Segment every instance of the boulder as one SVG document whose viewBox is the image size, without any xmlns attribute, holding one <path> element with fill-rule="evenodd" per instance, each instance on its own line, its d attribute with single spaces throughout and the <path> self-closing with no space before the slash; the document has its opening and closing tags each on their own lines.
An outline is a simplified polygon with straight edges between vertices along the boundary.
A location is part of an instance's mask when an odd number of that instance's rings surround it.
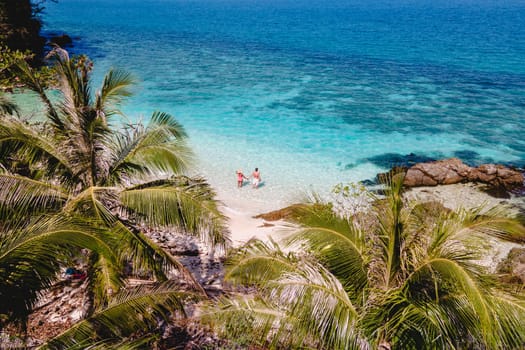
<svg viewBox="0 0 525 350">
<path fill-rule="evenodd" d="M 448 159 L 424 163 L 419 163 L 409 168 L 406 172 L 404 183 L 406 187 L 430 186 L 451 184 L 467 182 L 480 182 L 496 188 L 502 188 L 508 191 L 517 188 L 522 187 L 524 182 L 524 174 L 518 170 L 495 164 L 484 164 L 477 167 L 470 167 L 457 158 Z"/>
<path fill-rule="evenodd" d="M 296 210 L 304 206 L 300 204 L 296 204 L 277 210 L 266 213 L 260 214 L 253 217 L 257 219 L 262 219 L 268 221 L 272 221 L 285 220 L 293 218 L 295 211 Z"/>
<path fill-rule="evenodd" d="M 69 35 L 65 34 L 61 34 L 63 35 L 58 35 L 50 37 L 49 42 L 57 45 L 63 48 L 65 47 L 70 46 L 73 44 L 73 40 L 72 39 Z"/>
<path fill-rule="evenodd" d="M 439 184 L 437 181 L 420 169 L 414 167 L 407 170 L 404 181 L 404 185 L 409 187 L 426 186 L 435 186 Z"/>
</svg>

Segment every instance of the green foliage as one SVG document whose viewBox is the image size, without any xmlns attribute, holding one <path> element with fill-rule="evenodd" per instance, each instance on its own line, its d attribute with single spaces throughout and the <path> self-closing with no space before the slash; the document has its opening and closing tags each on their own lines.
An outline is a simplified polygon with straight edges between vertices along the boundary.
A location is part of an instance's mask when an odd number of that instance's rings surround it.
<svg viewBox="0 0 525 350">
<path fill-rule="evenodd" d="M 7 111 L 0 118 L 0 151 L 2 167 L 0 174 L 0 227 L 4 243 L 20 235 L 12 232 L 25 232 L 42 217 L 79 221 L 76 231 L 63 230 L 42 235 L 42 250 L 28 245 L 21 246 L 13 262 L 0 261 L 0 273 L 6 273 L 0 279 L 1 299 L 7 302 L 0 306 L 0 314 L 7 314 L 10 320 L 23 320 L 38 297 L 38 293 L 55 279 L 61 262 L 60 254 L 49 254 L 61 250 L 66 245 L 89 248 L 89 284 L 94 300 L 94 317 L 100 312 L 106 313 L 114 301 L 112 296 L 123 288 L 124 266 L 129 265 L 135 274 L 147 273 L 159 281 L 165 281 L 167 273 L 176 269 L 195 294 L 206 294 L 193 277 L 175 258 L 151 241 L 139 228 L 145 225 L 150 228 L 172 228 L 197 236 L 211 246 L 224 248 L 229 244 L 224 217 L 218 210 L 214 192 L 203 179 L 187 177 L 183 172 L 191 165 L 191 152 L 186 144 L 186 134 L 182 126 L 168 113 L 154 112 L 147 126 L 140 122 L 122 127 L 113 127 L 112 120 L 119 115 L 119 103 L 129 96 L 133 78 L 123 71 L 113 70 L 107 74 L 100 90 L 92 93 L 90 82 L 92 63 L 85 57 L 70 59 L 67 51 L 56 49 L 53 56 L 56 61 L 55 80 L 60 93 L 60 100 L 51 100 L 40 77 L 24 60 L 18 61 L 16 69 L 23 84 L 37 93 L 44 103 L 46 119 L 45 123 L 31 124 Z M 126 305 L 137 312 L 136 320 L 147 321 L 146 309 L 167 306 L 177 309 L 173 299 L 159 295 L 145 298 L 141 305 L 126 301 Z M 127 329 L 141 324 L 119 318 L 118 324 Z M 31 268 L 40 258 L 47 268 L 42 271 Z M 16 301 L 19 315 L 9 308 L 11 298 Z M 105 329 L 113 336 L 119 336 L 119 330 Z M 98 334 L 102 326 L 89 330 Z M 162 288 L 175 288 L 173 283 Z M 176 298 L 178 294 L 170 290 L 171 295 Z M 102 334 L 92 339 L 103 339 Z M 18 273 L 15 278 L 9 273 Z M 21 269 L 25 274 L 15 272 Z"/>
<path fill-rule="evenodd" d="M 94 344 L 106 348 L 116 345 L 120 348 L 133 348 L 133 343 L 144 346 L 153 340 L 148 333 L 157 328 L 159 323 L 168 321 L 170 315 L 185 316 L 182 301 L 194 297 L 194 295 L 177 291 L 177 286 L 172 282 L 166 282 L 162 284 L 141 286 L 122 292 L 116 296 L 108 306 L 98 311 L 86 319 L 76 324 L 44 345 L 40 349 L 83 349 Z M 127 344 L 122 343 L 123 339 Z"/>
<path fill-rule="evenodd" d="M 217 331 L 234 339 L 250 328 L 253 335 L 252 343 L 272 348 L 367 349 L 380 347 L 406 349 L 497 349 L 521 349 L 525 344 L 525 296 L 522 291 L 509 292 L 477 261 L 483 253 L 483 240 L 487 235 L 513 241 L 525 235 L 525 228 L 514 220 L 500 217 L 494 210 L 461 210 L 456 213 L 441 207 L 426 212 L 419 203 L 407 203 L 402 195 L 402 177 L 394 177 L 388 187 L 386 198 L 374 202 L 370 213 L 374 218 L 369 226 L 363 227 L 331 211 L 331 205 L 319 203 L 296 207 L 295 223 L 300 226 L 287 233 L 280 245 L 252 241 L 232 257 L 226 277 L 232 283 L 255 287 L 252 298 L 240 297 L 225 298 L 218 306 L 209 306 L 202 320 L 213 325 Z"/>
<path fill-rule="evenodd" d="M 0 313 L 8 316 L 7 322 L 23 322 L 34 304 L 38 300 L 40 291 L 50 286 L 57 276 L 57 271 L 61 263 L 67 261 L 67 254 L 73 246 L 87 248 L 97 251 L 115 265 L 116 259 L 113 246 L 117 243 L 109 232 L 104 229 L 95 227 L 88 222 L 82 220 L 58 216 L 42 217 L 26 223 L 7 226 L 3 226 L 0 235 L 0 304 Z"/>
<path fill-rule="evenodd" d="M 34 54 L 27 50 L 25 51 L 13 50 L 5 46 L 0 46 L 0 89 L 9 91 L 13 91 L 15 89 L 27 87 L 21 76 L 19 66 L 25 62 L 29 67 L 29 62 L 34 59 Z M 55 84 L 54 75 L 55 73 L 53 67 L 45 66 L 35 67 L 30 68 L 37 79 L 42 82 L 43 86 L 52 86 Z"/>
<path fill-rule="evenodd" d="M 11 114 L 11 115 L 19 113 L 18 108 L 16 104 L 12 102 L 12 100 L 7 97 L 4 93 L 0 92 L 0 113 L 5 114 Z"/>
<path fill-rule="evenodd" d="M 45 42 L 44 38 L 40 36 L 41 22 L 37 17 L 37 13 L 42 10 L 42 1 L 38 1 L 34 3 L 30 0 L 2 0 L 0 3 L 0 45 L 8 47 L 13 50 L 19 50 L 23 51 L 28 50 L 38 55 L 42 54 Z"/>
</svg>

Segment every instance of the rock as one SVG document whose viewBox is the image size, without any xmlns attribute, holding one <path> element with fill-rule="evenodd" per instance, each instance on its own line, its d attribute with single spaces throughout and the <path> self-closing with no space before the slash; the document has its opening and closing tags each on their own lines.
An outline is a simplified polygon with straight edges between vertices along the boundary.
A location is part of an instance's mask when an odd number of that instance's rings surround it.
<svg viewBox="0 0 525 350">
<path fill-rule="evenodd" d="M 256 216 L 254 216 L 254 218 L 259 219 L 263 219 L 267 221 L 272 221 L 285 220 L 291 218 L 293 215 L 294 211 L 302 206 L 301 204 L 295 204 L 290 206 L 277 210 L 266 213 L 260 214 Z"/>
<path fill-rule="evenodd" d="M 73 42 L 72 38 L 68 35 L 67 34 L 64 34 L 60 35 L 52 36 L 49 40 L 49 42 L 57 45 L 63 48 L 66 47 L 71 46 Z"/>
<path fill-rule="evenodd" d="M 404 185 L 409 187 L 426 186 L 434 186 L 438 184 L 438 182 L 429 176 L 419 169 L 412 169 L 412 168 L 407 170 L 404 181 Z"/>
<path fill-rule="evenodd" d="M 506 167 L 502 165 L 490 164 L 483 164 L 476 168 L 470 167 L 457 158 L 448 159 L 424 163 L 419 163 L 409 168 L 406 172 L 404 185 L 408 187 L 428 186 L 443 185 L 470 182 L 478 182 L 486 184 L 494 188 L 501 188 L 508 191 L 524 186 L 524 176 L 520 171 Z"/>
</svg>

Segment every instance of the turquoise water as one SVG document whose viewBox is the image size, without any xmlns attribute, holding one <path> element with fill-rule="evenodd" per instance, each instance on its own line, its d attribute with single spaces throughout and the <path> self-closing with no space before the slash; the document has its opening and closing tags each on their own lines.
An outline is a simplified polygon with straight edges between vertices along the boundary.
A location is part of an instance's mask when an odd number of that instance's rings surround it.
<svg viewBox="0 0 525 350">
<path fill-rule="evenodd" d="M 102 72 L 112 66 L 128 69 L 140 80 L 135 97 L 123 108 L 131 118 L 147 118 L 154 109 L 173 113 L 187 128 L 196 153 L 199 172 L 208 178 L 229 205 L 246 199 L 262 208 L 289 203 L 304 190 L 326 191 L 337 182 L 371 179 L 376 173 L 403 162 L 456 156 L 471 164 L 497 162 L 525 166 L 525 3 L 521 1 L 344 1 L 141 0 L 62 0 L 57 3 L 48 2 L 44 18 L 46 32 L 65 32 L 77 39 L 73 51 L 87 54 L 96 62 L 95 80 L 100 81 Z M 264 186 L 256 191 L 235 188 L 235 170 L 240 167 L 249 173 L 256 165 L 261 169 Z"/>
</svg>

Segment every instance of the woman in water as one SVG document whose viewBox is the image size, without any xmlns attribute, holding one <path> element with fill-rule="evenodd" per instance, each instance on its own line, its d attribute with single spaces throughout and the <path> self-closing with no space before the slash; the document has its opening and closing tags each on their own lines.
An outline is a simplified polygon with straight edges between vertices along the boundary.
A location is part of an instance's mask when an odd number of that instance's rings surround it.
<svg viewBox="0 0 525 350">
<path fill-rule="evenodd" d="M 240 169 L 236 171 L 237 177 L 238 188 L 241 188 L 243 185 L 244 179 L 248 180 L 248 179 L 243 173 L 241 169 Z"/>
</svg>

